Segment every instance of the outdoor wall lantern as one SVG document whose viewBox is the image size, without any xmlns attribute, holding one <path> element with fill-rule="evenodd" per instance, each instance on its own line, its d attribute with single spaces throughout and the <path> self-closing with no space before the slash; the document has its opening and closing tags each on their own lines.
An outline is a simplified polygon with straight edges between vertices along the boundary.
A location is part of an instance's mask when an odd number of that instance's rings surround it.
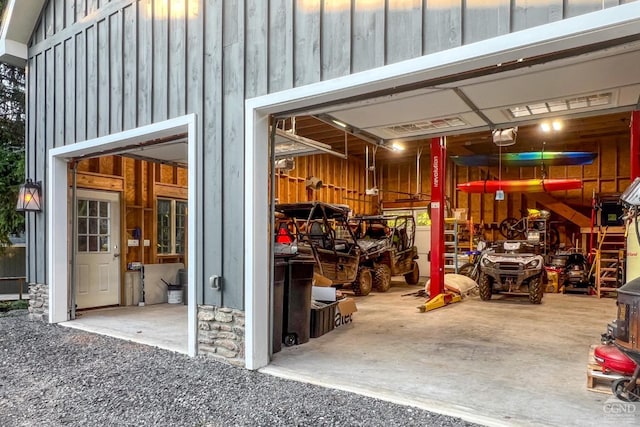
<svg viewBox="0 0 640 427">
<path fill-rule="evenodd" d="M 17 212 L 42 212 L 41 199 L 41 183 L 39 182 L 34 183 L 30 178 L 27 178 L 26 182 L 20 186 L 16 208 Z"/>
</svg>

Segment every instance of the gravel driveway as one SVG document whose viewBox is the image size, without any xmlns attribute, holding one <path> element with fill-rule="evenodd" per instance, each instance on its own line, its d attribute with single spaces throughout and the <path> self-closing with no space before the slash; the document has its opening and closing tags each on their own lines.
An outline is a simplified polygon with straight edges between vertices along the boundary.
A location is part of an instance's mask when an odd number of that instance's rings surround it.
<svg viewBox="0 0 640 427">
<path fill-rule="evenodd" d="M 0 426 L 99 426 L 116 425 L 139 426 L 308 426 L 331 425 L 354 426 L 467 426 L 473 425 L 458 419 L 345 392 L 278 378 L 224 364 L 206 357 L 190 358 L 181 354 L 64 327 L 28 321 L 25 313 L 11 312 L 0 317 Z"/>
</svg>

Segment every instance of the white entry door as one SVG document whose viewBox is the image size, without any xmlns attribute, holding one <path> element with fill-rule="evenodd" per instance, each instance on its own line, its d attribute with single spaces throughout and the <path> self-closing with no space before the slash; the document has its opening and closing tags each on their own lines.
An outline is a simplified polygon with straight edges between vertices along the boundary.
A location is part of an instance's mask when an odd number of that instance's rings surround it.
<svg viewBox="0 0 640 427">
<path fill-rule="evenodd" d="M 86 308 L 106 306 L 120 304 L 120 197 L 118 193 L 98 191 L 78 190 L 77 195 L 77 209 L 76 228 L 77 232 L 76 251 L 76 300 L 77 308 Z"/>
</svg>

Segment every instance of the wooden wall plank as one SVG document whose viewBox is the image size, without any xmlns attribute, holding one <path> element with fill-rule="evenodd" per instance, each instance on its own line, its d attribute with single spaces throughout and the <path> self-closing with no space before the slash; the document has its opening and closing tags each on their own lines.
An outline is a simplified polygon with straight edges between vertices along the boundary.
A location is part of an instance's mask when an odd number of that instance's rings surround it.
<svg viewBox="0 0 640 427">
<path fill-rule="evenodd" d="M 138 118 L 137 125 L 142 126 L 152 122 L 154 69 L 153 62 L 153 52 L 155 41 L 153 35 L 153 28 L 152 15 L 148 12 L 152 10 L 152 0 L 140 0 L 138 7 L 138 46 L 145 46 L 145 49 L 140 49 L 137 53 L 138 58 L 137 65 L 138 78 L 137 105 L 138 110 L 137 117 Z"/>
<path fill-rule="evenodd" d="M 185 103 L 187 112 L 196 114 L 196 131 L 197 163 L 191 166 L 196 168 L 197 181 L 202 183 L 202 176 L 205 140 L 205 119 L 204 115 L 205 81 L 214 78 L 213 73 L 205 77 L 204 60 L 205 51 L 204 47 L 205 41 L 204 26 L 206 2 L 198 0 L 188 0 L 187 34 L 186 79 L 186 98 Z M 189 216 L 194 215 L 197 223 L 196 228 L 200 231 L 187 237 L 188 242 L 193 240 L 198 248 L 204 249 L 205 216 L 200 203 L 200 211 L 188 212 Z M 196 272 L 196 284 L 204 283 L 203 274 L 204 256 L 204 250 L 200 250 L 195 254 L 186 254 L 192 257 L 198 255 L 193 266 Z M 187 170 L 181 170 L 178 175 L 178 183 L 187 187 Z M 197 286 L 197 303 L 203 303 L 202 286 Z M 200 202 L 204 199 L 201 185 L 195 199 Z M 221 236 L 217 234 L 218 242 L 213 244 L 220 247 Z M 220 219 L 211 221 L 208 217 L 205 223 L 210 224 Z M 218 165 L 212 169 L 220 169 Z M 208 212 L 215 212 L 211 208 Z"/>
<path fill-rule="evenodd" d="M 245 44 L 246 48 L 245 59 L 245 96 L 247 99 L 266 94 L 268 89 L 268 50 L 269 46 L 267 32 L 267 26 L 269 13 L 268 6 L 268 0 L 246 0 L 246 37 Z"/>
<path fill-rule="evenodd" d="M 98 116 L 99 94 L 98 86 L 99 84 L 99 76 L 98 65 L 99 61 L 98 44 L 98 24 L 87 29 L 86 34 L 86 97 L 86 138 L 91 139 L 97 137 L 98 133 Z"/>
<path fill-rule="evenodd" d="M 138 53 L 136 40 L 137 38 L 137 3 L 123 9 L 124 20 L 123 27 L 122 43 L 123 47 L 123 72 L 122 129 L 127 130 L 136 127 L 137 122 L 138 104 L 137 106 L 138 92 L 137 88 L 138 78 L 138 64 L 137 57 Z"/>
<path fill-rule="evenodd" d="M 168 11 L 168 63 L 164 66 L 168 66 L 168 87 L 167 91 L 168 113 L 169 118 L 177 117 L 185 114 L 186 110 L 185 99 L 185 95 L 186 63 L 186 24 L 185 20 L 187 12 L 188 1 L 170 3 Z"/>
<path fill-rule="evenodd" d="M 76 68 L 75 85 L 76 89 L 75 112 L 75 141 L 82 141 L 87 139 L 87 77 L 88 70 L 87 65 L 86 48 L 87 32 L 78 34 L 75 38 L 75 59 Z"/>
<path fill-rule="evenodd" d="M 65 121 L 65 85 L 66 81 L 64 68 L 65 64 L 65 45 L 61 44 L 54 47 L 54 62 L 52 82 L 52 86 L 51 90 L 54 106 L 54 111 L 53 116 L 53 146 L 56 147 L 64 145 Z"/>
<path fill-rule="evenodd" d="M 110 86 L 110 73 L 109 28 L 109 18 L 97 22 L 97 98 L 88 97 L 89 104 L 94 102 L 97 103 L 97 115 L 96 119 L 97 129 L 97 136 L 103 136 L 109 134 L 110 100 L 111 91 Z"/>
<path fill-rule="evenodd" d="M 301 86 L 319 81 L 321 77 L 320 38 L 321 27 L 320 20 L 321 0 L 306 0 L 302 2 L 295 2 L 294 13 L 294 86 Z"/>
<path fill-rule="evenodd" d="M 51 49 L 36 58 L 35 80 L 36 100 L 36 115 L 41 119 L 35 130 L 35 140 L 40 142 L 35 147 L 33 167 L 29 172 L 29 177 L 36 181 L 41 181 L 46 184 L 46 178 L 45 174 L 46 168 L 46 156 L 47 150 L 52 142 L 46 138 L 48 136 L 45 117 L 49 102 L 46 98 L 51 98 L 47 92 L 47 65 L 52 57 Z M 45 233 L 39 232 L 34 235 L 30 241 L 35 251 L 35 257 L 31 259 L 44 260 L 41 262 L 36 262 L 34 268 L 31 272 L 34 274 L 33 280 L 38 283 L 46 283 L 46 258 Z M 40 230 L 45 230 L 45 225 L 46 215 L 33 215 L 34 227 L 31 231 Z"/>
<path fill-rule="evenodd" d="M 565 3 L 564 18 L 568 18 L 578 16 L 587 13 L 600 10 L 603 8 L 603 0 L 566 0 Z"/>
<path fill-rule="evenodd" d="M 222 65 L 223 47 L 223 0 L 206 0 L 204 7 L 204 76 L 207 76 L 204 81 L 203 141 L 208 141 L 198 148 L 198 158 L 204 160 L 198 165 L 201 182 L 203 183 L 202 193 L 198 195 L 203 202 L 202 211 L 198 212 L 199 224 L 202 234 L 197 236 L 203 249 L 203 258 L 206 262 L 198 263 L 198 276 L 201 280 L 197 289 L 199 302 L 214 305 L 220 305 L 222 301 L 220 293 L 212 290 L 204 284 L 212 274 L 223 275 L 222 196 L 222 147 L 223 143 L 222 130 L 223 104 L 222 100 L 223 86 Z M 206 224 L 203 219 L 206 212 Z M 202 165 L 209 165 L 205 169 Z"/>
<path fill-rule="evenodd" d="M 98 173 L 84 172 L 77 172 L 77 185 L 79 188 L 83 188 L 108 191 L 123 191 L 125 188 L 125 181 L 122 177 L 108 176 Z M 129 185 L 135 185 L 137 180 L 133 179 L 128 180 Z"/>
<path fill-rule="evenodd" d="M 87 0 L 74 0 L 76 1 L 75 14 L 75 21 L 79 21 L 80 20 L 86 16 L 87 4 Z"/>
<path fill-rule="evenodd" d="M 44 97 L 45 107 L 44 115 L 45 133 L 45 140 L 48 145 L 53 146 L 55 136 L 54 132 L 56 119 L 55 102 L 55 83 L 56 79 L 55 70 L 56 59 L 55 52 L 55 46 L 54 46 L 45 53 L 45 99 Z"/>
<path fill-rule="evenodd" d="M 467 44 L 501 35 L 506 34 L 510 31 L 510 0 L 496 0 L 492 2 L 492 7 L 486 7 L 486 0 L 466 0 L 466 7 L 463 12 L 463 44 Z"/>
<path fill-rule="evenodd" d="M 55 6 L 55 1 L 49 1 L 45 6 L 43 17 L 45 25 L 45 31 L 44 35 L 45 39 L 51 37 L 55 32 L 55 14 L 54 10 Z"/>
<path fill-rule="evenodd" d="M 123 22 L 124 15 L 123 12 L 119 12 L 110 16 L 106 25 L 108 32 L 108 50 L 109 54 L 107 67 L 109 74 L 109 78 L 108 115 L 101 118 L 107 123 L 109 133 L 119 132 L 123 130 L 123 104 L 124 100 L 123 93 Z"/>
<path fill-rule="evenodd" d="M 512 13 L 512 30 L 517 31 L 560 20 L 562 19 L 563 9 L 563 0 L 549 0 L 545 3 L 533 2 L 526 0 L 514 0 Z"/>
<path fill-rule="evenodd" d="M 62 2 L 65 4 L 65 12 L 64 16 L 65 28 L 70 26 L 75 23 L 76 9 L 79 0 L 71 0 Z"/>
<path fill-rule="evenodd" d="M 269 92 L 276 92 L 293 87 L 293 3 L 289 0 L 269 0 L 269 30 L 268 41 L 269 45 L 268 54 L 268 79 L 269 77 L 268 88 Z"/>
<path fill-rule="evenodd" d="M 168 111 L 168 70 L 169 66 L 168 59 L 168 17 L 168 3 L 153 1 L 153 56 L 151 57 L 153 65 L 152 108 L 153 113 L 151 118 L 154 122 L 166 120 Z"/>
<path fill-rule="evenodd" d="M 65 10 L 65 6 L 67 2 L 66 0 L 54 0 L 50 2 L 53 3 L 54 19 L 54 33 L 56 33 L 63 30 L 65 25 L 65 16 L 66 12 Z"/>
<path fill-rule="evenodd" d="M 321 79 L 325 80 L 350 74 L 351 68 L 351 10 L 348 2 L 341 0 L 324 0 L 322 10 L 321 20 L 322 24 L 321 41 Z"/>
<path fill-rule="evenodd" d="M 242 194 L 244 182 L 243 166 L 244 162 L 244 123 L 237 118 L 244 116 L 244 97 L 245 53 L 244 0 L 225 0 L 223 6 L 223 96 L 222 104 L 223 112 L 223 131 L 222 162 L 223 184 L 222 196 L 223 240 L 223 275 L 226 291 L 222 296 L 224 305 L 244 308 L 243 278 L 244 246 L 242 242 L 244 225 L 243 218 L 240 214 L 243 210 L 243 199 L 237 195 Z"/>
<path fill-rule="evenodd" d="M 423 32 L 424 36 L 423 45 L 425 54 L 437 52 L 462 45 L 462 3 L 458 0 L 442 0 L 437 2 L 433 2 L 427 1 L 424 8 L 424 17 L 425 27 Z"/>
<path fill-rule="evenodd" d="M 389 64 L 420 56 L 423 52 L 422 43 L 423 36 L 422 29 L 422 1 L 418 0 L 387 0 L 387 22 L 386 29 L 387 33 L 386 54 L 386 63 Z"/>
<path fill-rule="evenodd" d="M 357 0 L 353 2 L 351 65 L 353 73 L 366 70 L 385 65 L 385 0 Z"/>
<path fill-rule="evenodd" d="M 76 98 L 74 95 L 76 92 L 76 64 L 75 43 L 76 37 L 64 41 L 64 71 L 60 74 L 64 76 L 64 92 L 62 96 L 65 101 L 64 106 L 63 141 L 64 145 L 72 143 L 76 141 Z"/>
</svg>

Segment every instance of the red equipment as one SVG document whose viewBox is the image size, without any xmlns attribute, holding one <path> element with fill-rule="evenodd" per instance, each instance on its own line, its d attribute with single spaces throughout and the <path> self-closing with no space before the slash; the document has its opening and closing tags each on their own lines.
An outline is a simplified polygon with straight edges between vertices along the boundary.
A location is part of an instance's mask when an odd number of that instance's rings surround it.
<svg viewBox="0 0 640 427">
<path fill-rule="evenodd" d="M 602 366 L 603 373 L 609 373 L 611 372 L 621 374 L 625 376 L 630 376 L 633 374 L 637 364 L 616 347 L 612 345 L 599 345 L 594 350 L 594 358 L 598 365 Z"/>
</svg>

